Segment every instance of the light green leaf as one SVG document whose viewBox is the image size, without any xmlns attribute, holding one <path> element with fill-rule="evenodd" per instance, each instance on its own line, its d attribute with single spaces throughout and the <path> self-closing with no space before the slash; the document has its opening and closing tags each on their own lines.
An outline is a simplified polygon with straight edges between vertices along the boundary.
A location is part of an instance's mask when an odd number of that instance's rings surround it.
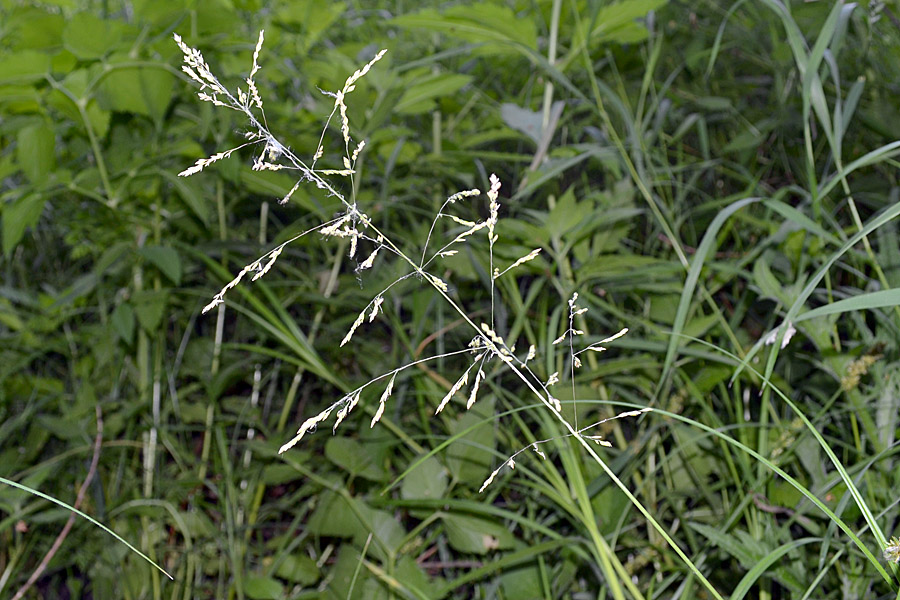
<svg viewBox="0 0 900 600">
<path fill-rule="evenodd" d="M 0 55 L 0 84 L 16 83 L 23 84 L 41 80 L 50 70 L 51 59 L 48 54 L 31 50 L 25 51 Z"/>
<path fill-rule="evenodd" d="M 334 463 L 355 476 L 359 476 L 374 481 L 385 481 L 389 475 L 382 464 L 376 462 L 377 456 L 370 452 L 358 441 L 344 437 L 331 437 L 326 444 L 325 452 L 326 457 Z"/>
<path fill-rule="evenodd" d="M 3 250 L 4 255 L 9 257 L 12 251 L 21 240 L 26 229 L 36 224 L 42 212 L 46 200 L 45 196 L 38 194 L 27 194 L 14 202 L 3 207 L 2 218 Z"/>
<path fill-rule="evenodd" d="M 280 578 L 295 583 L 307 586 L 311 585 L 317 581 L 320 576 L 319 569 L 314 561 L 306 555 L 300 554 L 292 554 L 284 557 L 276 570 L 276 575 Z"/>
<path fill-rule="evenodd" d="M 98 90 L 98 102 L 100 107 L 106 110 L 132 113 L 148 116 L 158 123 L 163 119 L 172 97 L 174 78 L 169 72 L 159 69 L 128 67 L 117 67 L 113 65 L 114 70 L 103 79 Z"/>
<path fill-rule="evenodd" d="M 499 54 L 519 52 L 521 46 L 531 49 L 537 50 L 537 34 L 533 20 L 517 18 L 512 9 L 498 4 L 486 3 L 453 6 L 442 13 L 433 9 L 428 9 L 415 13 L 400 16 L 394 19 L 393 23 L 402 27 L 426 29 L 443 33 L 471 43 L 483 44 L 479 51 L 483 53 Z"/>
<path fill-rule="evenodd" d="M 651 11 L 659 8 L 666 4 L 668 0 L 625 0 L 625 1 L 605 6 L 598 12 L 596 20 L 597 25 L 592 31 L 590 36 L 591 42 L 607 42 L 626 43 L 643 39 L 646 34 L 646 28 L 636 25 L 634 20 L 645 17 Z M 644 36 L 634 30 L 638 27 L 644 30 Z"/>
<path fill-rule="evenodd" d="M 149 290 L 141 292 L 137 292 L 132 295 L 131 299 L 134 306 L 137 319 L 143 329 L 149 333 L 155 332 L 159 326 L 163 316 L 167 302 L 168 294 L 167 290 Z"/>
<path fill-rule="evenodd" d="M 176 250 L 170 247 L 164 246 L 147 246 L 139 249 L 139 254 L 151 262 L 171 281 L 176 285 L 180 285 L 182 273 L 182 266 L 180 257 Z"/>
<path fill-rule="evenodd" d="M 395 111 L 400 114 L 418 114 L 432 110 L 436 99 L 452 95 L 470 82 L 472 78 L 466 75 L 448 73 L 431 75 L 419 80 L 414 84 L 406 89 L 394 107 Z"/>
<path fill-rule="evenodd" d="M 447 488 L 448 482 L 448 470 L 433 456 L 429 456 L 409 472 L 403 480 L 401 487 L 401 497 L 405 499 L 420 498 L 438 499 L 442 497 Z"/>
<path fill-rule="evenodd" d="M 115 24 L 111 21 L 107 21 L 89 12 L 81 12 L 72 16 L 63 33 L 63 41 L 64 47 L 77 57 L 84 60 L 97 59 L 103 56 L 118 44 L 122 34 L 121 24 Z"/>
<path fill-rule="evenodd" d="M 17 159 L 25 174 L 32 183 L 37 183 L 45 178 L 55 167 L 55 131 L 45 123 L 41 122 L 21 128 L 17 136 Z"/>
<path fill-rule="evenodd" d="M 246 577 L 243 581 L 243 589 L 248 598 L 255 600 L 278 600 L 284 596 L 284 590 L 282 584 L 273 578 L 261 576 L 255 576 L 251 575 Z"/>
<path fill-rule="evenodd" d="M 793 322 L 799 322 L 819 317 L 847 312 L 889 307 L 900 306 L 900 289 L 891 289 L 861 294 L 812 309 L 797 316 Z"/>
<path fill-rule="evenodd" d="M 514 537 L 504 525 L 495 521 L 467 515 L 447 514 L 442 517 L 450 545 L 458 551 L 467 553 L 486 554 L 490 551 L 511 548 L 514 543 Z"/>
<path fill-rule="evenodd" d="M 123 302 L 116 307 L 111 316 L 110 321 L 113 329 L 116 333 L 126 344 L 131 345 L 134 339 L 135 321 L 134 311 L 131 305 L 127 302 Z"/>
</svg>

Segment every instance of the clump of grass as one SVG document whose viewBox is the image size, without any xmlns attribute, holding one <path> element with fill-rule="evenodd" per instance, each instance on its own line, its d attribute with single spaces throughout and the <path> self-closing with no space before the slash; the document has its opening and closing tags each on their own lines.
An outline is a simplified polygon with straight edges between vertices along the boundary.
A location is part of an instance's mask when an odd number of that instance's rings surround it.
<svg viewBox="0 0 900 600">
<path fill-rule="evenodd" d="M 251 126 L 246 143 L 200 160 L 179 175 L 190 176 L 242 148 L 255 147 L 254 170 L 290 170 L 298 173 L 296 184 L 280 202 L 285 204 L 302 183 L 310 182 L 328 196 L 338 198 L 343 208 L 337 216 L 295 235 L 246 266 L 212 298 L 203 313 L 223 303 L 226 294 L 252 272 L 253 282 L 270 271 L 287 245 L 309 234 L 349 240 L 349 259 L 357 261 L 357 270 L 367 270 L 390 256 L 404 264 L 407 271 L 376 293 L 357 316 L 339 345 L 348 345 L 359 330 L 379 317 L 387 293 L 403 281 L 415 279 L 431 287 L 468 326 L 471 337 L 466 347 L 417 360 L 385 372 L 351 391 L 300 424 L 296 434 L 279 448 L 279 454 L 287 451 L 334 415 L 333 432 L 368 395 L 380 397 L 369 426 L 377 425 L 392 394 L 397 376 L 416 365 L 444 358 L 467 355 L 471 361 L 435 408 L 436 415 L 456 398 L 469 410 L 477 401 L 480 388 L 487 378 L 510 374 L 528 389 L 565 429 L 563 436 L 574 438 L 628 498 L 714 597 L 722 598 L 660 524 L 609 467 L 594 448 L 607 442 L 592 430 L 613 419 L 639 416 L 652 408 L 630 410 L 580 428 L 563 416 L 561 403 L 550 390 L 560 381 L 558 372 L 545 379 L 528 365 L 538 352 L 533 345 L 525 353 L 517 352 L 514 341 L 505 339 L 496 328 L 498 294 L 495 282 L 541 256 L 538 247 L 506 265 L 497 264 L 494 248 L 499 239 L 501 180 L 493 173 L 489 177 L 487 216 L 473 222 L 452 212 L 455 204 L 483 195 L 480 189 L 463 190 L 448 197 L 434 216 L 420 252 L 406 252 L 390 233 L 379 228 L 353 197 L 347 199 L 328 177 L 348 178 L 355 191 L 356 166 L 364 151 L 365 141 L 354 142 L 345 101 L 358 82 L 385 54 L 384 49 L 347 78 L 339 92 L 323 92 L 335 100 L 311 159 L 304 160 L 269 130 L 255 80 L 264 34 L 260 32 L 245 89 L 228 90 L 211 71 L 199 51 L 186 45 L 176 33 L 175 40 L 184 54 L 184 72 L 200 86 L 199 98 L 223 108 L 243 113 Z M 490 312 L 487 319 L 479 319 L 451 295 L 451 284 L 435 273 L 442 260 L 457 253 L 461 246 L 480 242 L 488 247 Z M 627 329 L 578 349 L 576 341 L 584 332 L 575 328 L 574 319 L 588 309 L 577 306 L 577 292 L 569 299 L 569 328 L 545 351 L 556 352 L 559 344 L 566 340 L 574 398 L 574 370 L 582 366 L 579 355 L 587 351 L 603 351 L 608 343 L 626 334 Z M 324 139 L 333 120 L 337 119 L 341 135 L 340 168 L 319 168 L 317 163 L 325 157 Z M 484 491 L 504 467 L 515 468 L 517 456 L 529 449 L 544 457 L 540 446 L 551 439 L 536 441 L 515 452 L 487 477 L 479 490 Z M 442 219 L 450 223 L 450 238 L 439 242 L 434 239 L 438 224 Z"/>
</svg>

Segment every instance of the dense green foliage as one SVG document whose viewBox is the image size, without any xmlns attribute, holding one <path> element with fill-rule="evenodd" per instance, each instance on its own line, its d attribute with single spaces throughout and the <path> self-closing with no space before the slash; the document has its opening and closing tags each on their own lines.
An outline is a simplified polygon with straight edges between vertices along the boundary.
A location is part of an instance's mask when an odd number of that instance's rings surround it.
<svg viewBox="0 0 900 600">
<path fill-rule="evenodd" d="M 174 576 L 174 582 L 97 526 L 77 518 L 58 551 L 50 548 L 71 512 L 34 494 L 0 483 L 0 597 L 15 595 L 49 551 L 51 559 L 26 598 L 529 598 L 896 597 L 900 576 L 882 554 L 900 515 L 896 433 L 900 410 L 900 249 L 897 168 L 900 133 L 900 22 L 887 6 L 771 0 L 695 3 L 660 0 L 486 0 L 474 3 L 259 0 L 0 2 L 0 477 L 74 505 L 106 525 Z M 336 215 L 341 203 L 315 186 L 300 186 L 285 207 L 277 203 L 295 184 L 290 174 L 251 170 L 259 148 L 244 148 L 187 179 L 176 176 L 197 160 L 242 144 L 249 127 L 240 114 L 199 101 L 172 33 L 201 51 L 223 83 L 243 87 L 260 29 L 266 32 L 256 77 L 269 129 L 301 156 L 312 156 L 334 101 L 328 94 L 383 47 L 388 50 L 347 99 L 354 141 L 367 140 L 353 177 L 334 184 L 418 256 L 438 208 L 455 191 L 488 187 L 491 172 L 503 182 L 495 257 L 507 264 L 538 247 L 543 253 L 498 283 L 496 329 L 505 339 L 540 349 L 533 367 L 545 380 L 559 371 L 563 413 L 583 425 L 643 406 L 654 411 L 591 428 L 612 444 L 597 451 L 636 499 L 630 500 L 519 381 L 494 369 L 471 411 L 457 400 L 435 417 L 434 409 L 468 363 L 452 356 L 402 372 L 379 425 L 368 427 L 383 388 L 367 393 L 333 436 L 330 421 L 282 456 L 276 452 L 303 421 L 364 382 L 411 361 L 465 347 L 472 335 L 434 289 L 412 276 L 386 294 L 383 315 L 339 346 L 365 303 L 406 271 L 392 260 L 362 272 L 342 241 L 311 234 L 289 245 L 266 278 L 231 289 L 221 310 L 199 311 L 235 274 L 279 243 Z M 481 320 L 491 309 L 488 245 L 473 243 L 440 266 L 454 298 Z M 550 344 L 568 327 L 568 300 L 575 291 L 588 311 L 575 321 L 587 345 L 628 327 L 629 333 L 571 372 L 568 354 Z M 512 454 L 538 439 L 547 457 L 525 452 L 481 494 L 481 483 Z M 483 219 L 489 207 L 483 197 L 454 209 L 464 219 Z M 636 505 L 661 524 L 689 560 L 681 558 Z M 325 144 L 340 145 L 339 123 L 331 122 Z M 435 236 L 456 235 L 440 222 Z"/>
</svg>

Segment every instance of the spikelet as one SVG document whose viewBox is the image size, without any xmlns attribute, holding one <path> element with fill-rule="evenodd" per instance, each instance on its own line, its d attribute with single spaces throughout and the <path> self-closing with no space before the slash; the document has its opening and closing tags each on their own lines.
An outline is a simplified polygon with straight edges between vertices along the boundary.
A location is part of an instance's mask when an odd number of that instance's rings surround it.
<svg viewBox="0 0 900 600">
<path fill-rule="evenodd" d="M 439 414 L 444 408 L 450 400 L 468 381 L 469 368 L 467 369 L 461 377 L 453 385 L 448 393 L 444 397 L 439 404 L 435 412 L 435 415 Z"/>
<path fill-rule="evenodd" d="M 379 405 L 374 416 L 370 424 L 371 429 L 381 418 L 384 412 L 386 400 L 389 398 L 392 392 L 396 373 L 391 378 L 387 386 L 380 399 Z"/>
<path fill-rule="evenodd" d="M 372 309 L 368 319 L 370 323 L 374 321 L 379 312 L 379 310 L 384 300 L 383 296 L 379 295 L 374 300 Z"/>
<path fill-rule="evenodd" d="M 315 429 L 318 423 L 327 419 L 334 407 L 329 407 L 329 408 L 321 412 L 317 415 L 306 420 L 298 430 L 297 435 L 279 449 L 278 453 L 280 454 L 286 451 L 298 443 L 307 432 Z"/>
<path fill-rule="evenodd" d="M 340 345 L 342 347 L 348 342 L 349 342 L 357 328 L 362 324 L 365 318 L 366 314 L 365 308 L 359 315 L 355 321 L 346 335 L 341 342 Z"/>
<path fill-rule="evenodd" d="M 467 410 L 471 408 L 474 404 L 476 400 L 477 394 L 481 380 L 484 378 L 484 372 L 479 368 L 476 378 L 470 391 L 470 394 L 467 401 L 466 408 Z"/>
</svg>

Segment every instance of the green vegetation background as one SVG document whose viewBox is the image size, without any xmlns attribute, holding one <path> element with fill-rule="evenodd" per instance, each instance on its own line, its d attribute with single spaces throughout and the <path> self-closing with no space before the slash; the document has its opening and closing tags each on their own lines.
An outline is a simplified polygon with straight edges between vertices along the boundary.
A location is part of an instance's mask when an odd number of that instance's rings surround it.
<svg viewBox="0 0 900 600">
<path fill-rule="evenodd" d="M 612 443 L 602 456 L 723 597 L 895 598 L 898 578 L 880 554 L 898 519 L 897 425 L 900 258 L 896 145 L 900 135 L 900 22 L 888 3 L 620 0 L 489 0 L 473 3 L 258 0 L 94 2 L 0 1 L 0 475 L 72 505 L 89 470 L 100 414 L 103 425 L 98 467 L 80 506 L 173 574 L 173 582 L 101 530 L 79 519 L 26 598 L 712 598 L 603 472 L 565 438 L 550 443 L 547 461 L 529 453 L 479 495 L 483 480 L 514 451 L 562 431 L 514 381 L 497 376 L 470 412 L 455 402 L 437 418 L 433 409 L 466 364 L 444 359 L 398 379 L 382 423 L 368 429 L 377 398 L 366 398 L 334 436 L 324 428 L 281 457 L 274 453 L 303 420 L 357 385 L 418 357 L 453 350 L 468 342 L 452 312 L 414 278 L 386 301 L 385 319 L 360 329 L 350 347 L 337 347 L 363 305 L 401 273 L 389 261 L 359 275 L 343 244 L 313 236 L 289 247 L 268 276 L 233 290 L 222 316 L 198 313 L 226 281 L 275 244 L 332 216 L 339 206 L 314 188 L 301 187 L 284 208 L 276 203 L 295 183 L 288 174 L 253 172 L 250 147 L 188 179 L 175 177 L 197 159 L 239 145 L 246 126 L 235 113 L 198 101 L 171 34 L 200 49 L 223 83 L 243 85 L 260 28 L 267 31 L 257 79 L 270 128 L 301 155 L 311 156 L 333 101 L 319 90 L 335 90 L 381 47 L 389 50 L 348 99 L 354 140 L 367 139 L 354 196 L 382 226 L 418 248 L 444 198 L 500 175 L 502 212 L 497 256 L 510 261 L 539 246 L 543 254 L 500 287 L 499 330 L 522 347 L 538 345 L 538 373 L 568 372 L 566 357 L 548 346 L 567 327 L 566 299 L 579 292 L 587 343 L 628 327 L 631 332 L 565 382 L 559 397 L 582 424 L 637 406 L 659 410 L 595 430 Z M 49 550 L 70 512 L 32 494 L 0 484 L 0 596 L 13 596 Z M 475 246 L 447 263 L 444 274 L 471 313 L 488 311 L 486 248 Z M 816 307 L 785 348 L 753 346 L 784 320 Z M 796 406 L 773 394 L 756 371 L 736 367 L 756 347 L 758 372 L 771 356 L 771 380 Z M 460 208 L 461 216 L 483 218 L 487 206 L 481 200 Z M 800 488 L 822 501 L 834 518 L 803 497 Z"/>
</svg>

